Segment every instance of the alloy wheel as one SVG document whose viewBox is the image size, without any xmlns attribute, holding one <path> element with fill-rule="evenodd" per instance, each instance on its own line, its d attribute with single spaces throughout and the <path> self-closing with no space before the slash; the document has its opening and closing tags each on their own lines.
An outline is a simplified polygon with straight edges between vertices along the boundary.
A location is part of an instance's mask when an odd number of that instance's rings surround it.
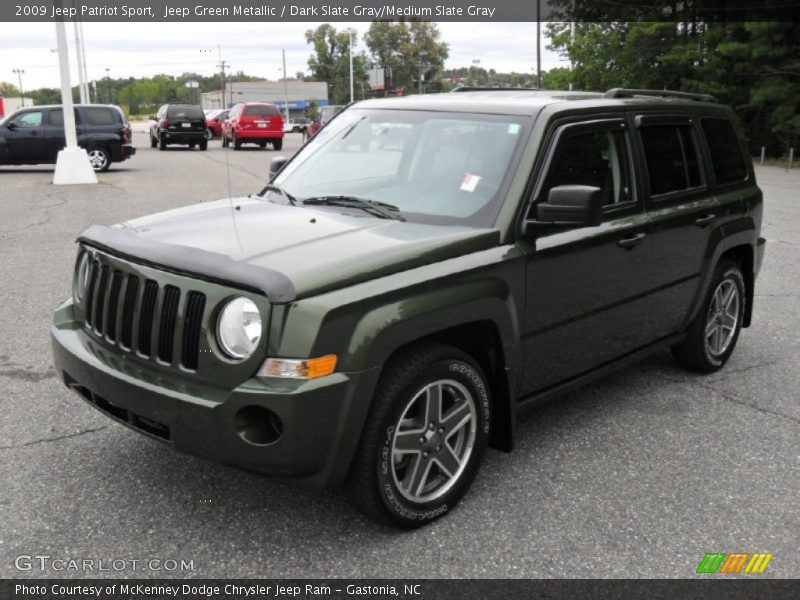
<svg viewBox="0 0 800 600">
<path fill-rule="evenodd" d="M 453 379 L 442 379 L 429 384 L 416 393 L 407 405 L 394 429 L 392 444 L 392 476 L 399 493 L 408 500 L 418 504 L 435 500 L 449 491 L 458 480 L 468 463 L 475 443 L 477 426 L 477 413 L 475 399 L 465 386 Z"/>
<path fill-rule="evenodd" d="M 736 283 L 730 279 L 724 279 L 717 287 L 710 303 L 707 315 L 705 333 L 705 338 L 707 349 L 712 356 L 717 357 L 725 353 L 734 337 L 739 325 L 740 294 Z"/>
<path fill-rule="evenodd" d="M 103 150 L 97 149 L 90 149 L 88 153 L 90 164 L 95 171 L 102 170 L 107 165 L 108 159 L 107 154 Z"/>
</svg>

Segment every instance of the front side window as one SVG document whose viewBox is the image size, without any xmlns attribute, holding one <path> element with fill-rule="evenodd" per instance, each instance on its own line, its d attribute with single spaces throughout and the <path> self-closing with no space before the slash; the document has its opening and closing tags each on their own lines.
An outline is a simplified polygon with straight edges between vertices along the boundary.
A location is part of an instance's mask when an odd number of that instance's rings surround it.
<svg viewBox="0 0 800 600">
<path fill-rule="evenodd" d="M 655 196 L 688 190 L 702 185 L 698 155 L 691 125 L 648 125 L 641 128 L 640 132 L 647 166 L 650 195 Z"/>
<path fill-rule="evenodd" d="M 13 123 L 20 128 L 34 128 L 42 125 L 43 115 L 41 111 L 30 111 L 22 114 L 14 118 Z"/>
<path fill-rule="evenodd" d="M 747 170 L 740 143 L 732 124 L 727 119 L 717 118 L 702 118 L 700 122 L 710 153 L 712 166 L 716 182 L 719 185 L 737 182 L 747 178 Z"/>
<path fill-rule="evenodd" d="M 626 133 L 621 130 L 600 130 L 576 133 L 567 133 L 561 137 L 551 160 L 550 167 L 543 187 L 538 199 L 544 201 L 553 187 L 564 185 L 583 185 L 601 188 L 605 206 L 619 205 L 634 200 L 631 186 L 630 165 L 628 155 Z"/>
<path fill-rule="evenodd" d="M 501 187 L 514 162 L 526 122 L 525 117 L 402 110 L 351 109 L 341 114 L 311 140 L 276 178 L 275 183 L 300 200 L 334 195 L 355 196 L 396 206 L 406 220 L 435 224 L 453 224 L 471 226 L 490 226 L 502 200 Z"/>
</svg>

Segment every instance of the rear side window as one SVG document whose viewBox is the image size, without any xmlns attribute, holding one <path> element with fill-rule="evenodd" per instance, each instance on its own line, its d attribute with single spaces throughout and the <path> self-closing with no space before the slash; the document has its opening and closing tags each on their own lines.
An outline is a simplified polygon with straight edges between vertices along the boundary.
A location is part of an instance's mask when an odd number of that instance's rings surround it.
<svg viewBox="0 0 800 600">
<path fill-rule="evenodd" d="M 747 176 L 747 170 L 739 141 L 732 124 L 727 119 L 717 118 L 701 118 L 701 125 L 709 150 L 716 183 L 720 185 L 744 180 Z"/>
<path fill-rule="evenodd" d="M 246 116 L 276 116 L 280 114 L 277 107 L 270 105 L 251 105 L 245 107 L 244 114 Z"/>
<path fill-rule="evenodd" d="M 178 119 L 182 118 L 191 119 L 206 119 L 202 111 L 199 107 L 191 106 L 170 106 L 167 112 L 167 117 L 171 119 Z"/>
<path fill-rule="evenodd" d="M 649 125 L 641 128 L 640 133 L 643 144 L 648 173 L 650 193 L 654 196 L 696 188 L 702 184 L 697 150 L 691 126 L 687 125 Z"/>
<path fill-rule="evenodd" d="M 85 107 L 87 123 L 94 126 L 105 126 L 118 124 L 119 120 L 117 115 L 113 109 L 102 107 Z"/>
<path fill-rule="evenodd" d="M 51 126 L 62 127 L 64 126 L 63 115 L 63 109 L 55 109 L 50 111 L 49 116 L 49 123 Z M 75 115 L 76 125 L 81 123 L 78 110 L 76 108 Z"/>
</svg>

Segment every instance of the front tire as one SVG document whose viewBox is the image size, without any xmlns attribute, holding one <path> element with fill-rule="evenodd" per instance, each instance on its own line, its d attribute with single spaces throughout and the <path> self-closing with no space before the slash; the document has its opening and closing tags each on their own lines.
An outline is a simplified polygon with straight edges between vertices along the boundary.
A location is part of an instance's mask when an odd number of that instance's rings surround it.
<svg viewBox="0 0 800 600">
<path fill-rule="evenodd" d="M 680 365 L 689 370 L 701 373 L 712 373 L 723 367 L 730 357 L 736 345 L 742 326 L 746 299 L 744 278 L 739 264 L 729 260 L 724 260 L 717 266 L 708 291 L 701 307 L 690 327 L 686 338 L 672 349 L 673 356 Z"/>
<path fill-rule="evenodd" d="M 381 378 L 359 445 L 348 475 L 346 487 L 353 502 L 360 511 L 379 522 L 407 529 L 419 527 L 433 521 L 452 509 L 466 492 L 478 471 L 489 436 L 491 412 L 491 403 L 486 379 L 477 363 L 467 353 L 436 342 L 416 347 L 392 360 L 392 365 Z"/>
</svg>

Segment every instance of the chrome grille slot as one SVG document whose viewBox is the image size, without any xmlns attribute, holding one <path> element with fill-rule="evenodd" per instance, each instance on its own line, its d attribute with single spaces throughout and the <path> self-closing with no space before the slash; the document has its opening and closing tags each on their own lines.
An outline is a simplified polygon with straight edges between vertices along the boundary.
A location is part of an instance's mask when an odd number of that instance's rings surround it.
<svg viewBox="0 0 800 600">
<path fill-rule="evenodd" d="M 139 288 L 139 277 L 129 274 L 127 282 L 123 306 L 121 330 L 120 335 L 120 345 L 129 350 L 132 346 L 132 342 L 134 322 L 134 316 L 137 305 L 138 292 Z"/>
<path fill-rule="evenodd" d="M 107 299 L 107 291 L 109 275 L 109 266 L 102 265 L 101 269 L 98 287 L 95 293 L 95 311 L 93 320 L 96 331 L 101 335 L 104 333 L 104 318 Z"/>
<path fill-rule="evenodd" d="M 185 313 L 181 358 L 182 356 L 182 365 L 187 369 L 196 370 L 198 365 L 199 346 L 199 342 L 202 326 L 202 322 L 206 301 L 206 295 L 192 290 L 188 295 Z"/>
<path fill-rule="evenodd" d="M 119 270 L 114 270 L 110 287 L 107 312 L 107 317 L 106 334 L 109 340 L 113 341 L 116 340 L 118 323 L 118 309 L 120 296 L 120 292 L 123 279 L 123 273 Z"/>
<path fill-rule="evenodd" d="M 147 280 L 145 283 L 144 291 L 141 303 L 139 323 L 138 351 L 145 356 L 151 356 L 151 347 L 153 327 L 153 322 L 159 286 L 155 280 Z"/>
<path fill-rule="evenodd" d="M 89 285 L 86 294 L 86 324 L 91 328 L 94 304 L 95 290 L 97 283 L 99 272 L 99 262 L 95 260 L 91 262 L 90 268 L 91 272 L 89 279 Z"/>
<path fill-rule="evenodd" d="M 158 343 L 158 350 L 157 354 L 158 358 L 164 362 L 171 363 L 173 356 L 173 349 L 176 321 L 180 297 L 180 290 L 176 287 L 168 284 L 164 289 L 164 297 L 161 312 Z"/>
</svg>

